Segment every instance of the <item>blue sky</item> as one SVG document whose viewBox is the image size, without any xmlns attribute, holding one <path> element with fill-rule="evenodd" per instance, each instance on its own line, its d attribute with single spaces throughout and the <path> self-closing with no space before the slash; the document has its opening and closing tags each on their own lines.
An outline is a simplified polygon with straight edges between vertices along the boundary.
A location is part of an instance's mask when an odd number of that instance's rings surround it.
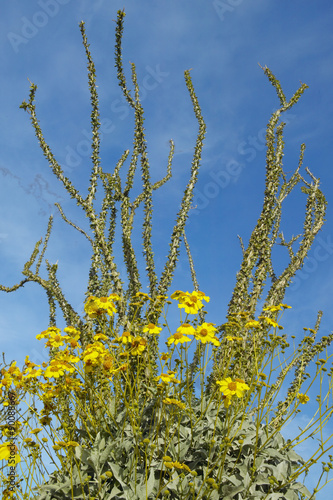
<svg viewBox="0 0 333 500">
<path fill-rule="evenodd" d="M 194 257 L 200 288 L 212 298 L 209 306 L 210 320 L 218 324 L 223 322 L 241 260 L 238 234 L 246 243 L 260 213 L 263 198 L 265 165 L 264 130 L 271 114 L 279 105 L 275 91 L 259 66 L 267 65 L 280 81 L 287 97 L 291 97 L 302 81 L 310 87 L 286 116 L 284 171 L 291 172 L 297 167 L 300 144 L 306 142 L 304 164 L 319 178 L 328 201 L 327 221 L 314 244 L 304 268 L 297 275 L 284 300 L 293 307 L 286 317 L 286 333 L 301 338 L 303 326 L 313 327 L 318 309 L 323 310 L 322 335 L 332 331 L 333 252 L 332 167 L 331 142 L 332 132 L 333 36 L 332 32 L 333 6 L 328 0 L 263 1 L 258 0 L 182 1 L 176 0 L 134 1 L 43 0 L 27 2 L 12 0 L 0 6 L 1 93 L 0 179 L 1 207 L 0 230 L 0 283 L 9 286 L 20 281 L 23 266 L 30 256 L 35 244 L 45 234 L 49 214 L 54 213 L 55 221 L 47 255 L 50 262 L 59 261 L 59 279 L 73 306 L 81 313 L 89 266 L 89 249 L 81 235 L 66 227 L 53 205 L 58 201 L 73 221 L 85 225 L 84 218 L 52 173 L 40 150 L 27 114 L 19 106 L 29 93 L 29 80 L 38 85 L 36 100 L 40 123 L 46 139 L 65 173 L 82 192 L 86 192 L 90 172 L 89 151 L 90 110 L 85 56 L 78 24 L 84 20 L 97 75 L 103 135 L 101 145 L 102 167 L 110 173 L 124 150 L 132 147 L 133 117 L 121 98 L 114 66 L 114 21 L 118 9 L 126 8 L 123 44 L 123 59 L 126 75 L 130 76 L 130 61 L 135 63 L 141 89 L 152 181 L 160 179 L 165 174 L 170 138 L 176 141 L 172 180 L 155 197 L 154 240 L 157 270 L 161 271 L 168 249 L 169 237 L 187 180 L 198 128 L 184 80 L 184 70 L 192 68 L 191 75 L 207 126 L 205 145 L 194 202 L 197 207 L 189 219 L 187 233 Z M 45 293 L 34 284 L 29 284 L 13 294 L 0 293 L 0 341 L 7 360 L 16 359 L 21 365 L 26 354 L 37 363 L 47 359 L 43 347 L 34 337 L 48 326 L 48 308 Z M 301 232 L 305 197 L 296 195 L 286 206 L 283 230 L 287 237 Z M 188 265 L 183 251 L 172 289 L 191 289 Z M 303 422 L 313 414 L 311 405 L 304 410 Z M 304 456 L 311 451 L 311 443 L 301 449 Z M 125 269 L 119 257 L 119 269 L 125 279 Z M 318 494 L 318 500 L 327 498 L 325 490 Z M 295 432 L 290 425 L 285 434 Z M 275 263 L 281 267 L 282 255 Z"/>
</svg>

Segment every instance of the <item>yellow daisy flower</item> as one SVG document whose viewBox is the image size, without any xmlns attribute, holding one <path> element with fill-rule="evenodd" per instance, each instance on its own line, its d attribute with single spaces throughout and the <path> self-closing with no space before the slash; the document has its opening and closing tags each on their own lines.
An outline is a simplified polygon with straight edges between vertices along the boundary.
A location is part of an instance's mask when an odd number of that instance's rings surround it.
<svg viewBox="0 0 333 500">
<path fill-rule="evenodd" d="M 274 312 L 281 311 L 282 309 L 282 308 L 281 304 L 277 305 L 274 305 L 268 306 L 264 308 L 263 307 L 263 311 L 267 311 Z"/>
<path fill-rule="evenodd" d="M 266 322 L 268 324 L 274 327 L 275 328 L 283 329 L 283 327 L 281 326 L 275 321 L 270 318 L 266 317 L 262 317 Z"/>
<path fill-rule="evenodd" d="M 110 316 L 113 316 L 114 313 L 116 313 L 116 308 L 114 304 L 110 299 L 109 297 L 101 297 L 97 302 L 99 306 L 99 308 L 103 310 L 104 309 L 106 313 Z"/>
<path fill-rule="evenodd" d="M 185 292 L 179 291 L 181 290 L 177 290 L 171 295 L 171 299 L 175 300 L 179 300 L 181 297 L 185 295 Z"/>
<path fill-rule="evenodd" d="M 165 398 L 163 401 L 164 404 L 171 405 L 175 405 L 180 408 L 182 409 L 186 409 L 186 405 L 183 403 L 175 399 L 171 398 Z"/>
<path fill-rule="evenodd" d="M 260 322 L 255 320 L 251 320 L 249 321 L 245 324 L 245 328 L 260 328 Z"/>
<path fill-rule="evenodd" d="M 55 363 L 54 364 L 50 364 L 50 366 L 48 366 L 44 373 L 44 377 L 51 378 L 51 377 L 55 378 L 59 378 L 59 377 L 64 375 L 64 367 L 59 364 Z"/>
<path fill-rule="evenodd" d="M 177 332 L 168 338 L 167 344 L 170 345 L 174 343 L 176 345 L 180 343 L 190 342 L 191 340 L 190 338 L 185 335 L 181 332 L 177 330 Z"/>
<path fill-rule="evenodd" d="M 0 460 L 6 460 L 10 461 L 14 460 L 16 465 L 18 463 L 22 460 L 21 459 L 18 453 L 17 454 L 18 449 L 16 445 L 14 443 L 8 442 L 4 442 L 6 443 L 0 444 Z"/>
<path fill-rule="evenodd" d="M 204 343 L 210 342 L 219 347 L 220 343 L 214 333 L 218 330 L 212 326 L 215 324 L 211 323 L 208 323 L 204 322 L 204 323 L 196 328 L 194 335 L 196 339 L 202 341 L 200 342 Z"/>
<path fill-rule="evenodd" d="M 80 339 L 81 334 L 79 330 L 76 329 L 72 326 L 68 326 L 63 329 L 63 331 L 72 337 L 76 339 L 74 340 L 78 340 L 79 337 Z"/>
<path fill-rule="evenodd" d="M 61 330 L 58 328 L 53 326 L 41 332 L 41 334 L 37 335 L 36 338 L 37 339 L 39 340 L 43 338 L 48 338 L 52 335 L 60 334 Z"/>
<path fill-rule="evenodd" d="M 144 350 L 145 350 L 147 343 L 147 341 L 143 338 L 139 336 L 133 339 L 130 353 L 133 355 L 141 355 Z"/>
<path fill-rule="evenodd" d="M 209 302 L 210 298 L 206 296 L 203 292 L 198 291 L 193 291 L 190 295 L 189 291 L 182 295 L 180 295 L 178 299 L 179 303 L 178 308 L 184 308 L 187 314 L 197 314 L 198 312 L 203 306 L 202 300 Z"/>
<path fill-rule="evenodd" d="M 159 334 L 162 330 L 162 328 L 157 326 L 152 323 L 149 323 L 148 325 L 143 328 L 143 332 L 148 332 L 150 334 Z"/>
<path fill-rule="evenodd" d="M 51 332 L 49 339 L 46 343 L 45 345 L 48 347 L 59 347 L 64 345 L 64 340 L 60 333 L 53 332 L 52 334 Z"/>
<path fill-rule="evenodd" d="M 104 297 L 98 298 L 93 296 L 89 296 L 84 307 L 85 312 L 87 313 L 89 317 L 94 318 L 102 315 L 106 313 L 112 316 L 117 311 L 114 304 L 109 297 Z"/>
<path fill-rule="evenodd" d="M 121 299 L 118 294 L 114 293 L 111 293 L 108 297 L 110 301 L 117 301 L 121 300 Z"/>
<path fill-rule="evenodd" d="M 119 339 L 123 344 L 132 343 L 133 339 L 133 336 L 129 333 L 131 332 L 125 331 L 120 337 Z"/>
<path fill-rule="evenodd" d="M 154 379 L 156 380 L 160 380 L 165 383 L 169 383 L 171 382 L 175 383 L 179 383 L 179 380 L 175 379 L 175 373 L 177 372 L 172 371 L 168 371 L 168 373 L 166 374 L 162 374 Z"/>
<path fill-rule="evenodd" d="M 177 332 L 179 332 L 186 335 L 193 335 L 195 334 L 195 330 L 193 326 L 187 323 L 183 323 L 179 328 L 178 326 Z"/>
<path fill-rule="evenodd" d="M 239 337 L 227 335 L 225 338 L 227 339 L 225 340 L 232 341 L 241 341 L 242 339 L 243 338 Z"/>
<path fill-rule="evenodd" d="M 221 381 L 216 381 L 216 385 L 217 383 L 220 387 L 220 390 L 224 395 L 228 397 L 232 396 L 236 394 L 237 397 L 242 397 L 245 390 L 249 390 L 250 389 L 246 383 L 242 380 L 236 378 L 234 382 L 230 377 L 227 377 L 227 378 Z"/>
<path fill-rule="evenodd" d="M 108 340 L 108 338 L 105 334 L 100 333 L 96 334 L 93 338 L 93 340 L 97 341 L 100 340 Z"/>
<path fill-rule="evenodd" d="M 140 299 L 145 301 L 150 300 L 151 300 L 151 299 L 147 293 L 139 292 L 138 291 L 135 295 L 135 297 L 139 298 Z"/>
<path fill-rule="evenodd" d="M 309 400 L 310 399 L 307 395 L 300 393 L 299 394 L 298 392 L 297 397 L 299 400 L 301 404 L 306 404 Z"/>
</svg>

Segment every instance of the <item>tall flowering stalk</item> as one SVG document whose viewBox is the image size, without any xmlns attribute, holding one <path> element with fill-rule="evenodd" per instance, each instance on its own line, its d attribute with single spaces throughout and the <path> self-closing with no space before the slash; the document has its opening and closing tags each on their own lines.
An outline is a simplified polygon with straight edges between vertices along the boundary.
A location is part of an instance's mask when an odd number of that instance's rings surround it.
<svg viewBox="0 0 333 500">
<path fill-rule="evenodd" d="M 85 231 L 68 218 L 60 204 L 56 204 L 63 220 L 84 236 L 91 246 L 92 252 L 83 319 L 64 295 L 57 277 L 57 265 L 45 261 L 47 280 L 39 275 L 53 226 L 50 217 L 45 238 L 37 242 L 30 258 L 23 267 L 23 280 L 11 287 L 0 286 L 2 291 L 13 292 L 28 282 L 36 282 L 45 289 L 49 301 L 50 317 L 48 328 L 37 336 L 49 351 L 49 362 L 38 365 L 27 357 L 22 371 L 14 361 L 1 369 L 0 387 L 5 410 L 9 396 L 16 406 L 26 403 L 27 411 L 16 408 L 21 420 L 14 425 L 3 424 L 0 459 L 19 466 L 22 457 L 28 465 L 30 473 L 24 488 L 18 479 L 15 483 L 15 497 L 11 481 L 3 475 L 3 498 L 29 498 L 48 500 L 55 498 L 184 499 L 288 498 L 314 498 L 297 479 L 331 448 L 323 440 L 309 461 L 305 461 L 292 450 L 298 441 L 320 432 L 332 414 L 332 370 L 326 369 L 333 333 L 316 342 L 321 313 L 313 329 L 309 329 L 292 355 L 284 356 L 290 345 L 280 323 L 281 314 L 290 307 L 282 303 L 286 290 L 297 270 L 301 268 L 325 217 L 326 201 L 313 174 L 306 168 L 310 181 L 300 174 L 305 147 L 301 146 L 299 165 L 288 179 L 282 168 L 284 123 L 279 121 L 282 114 L 296 104 L 306 88 L 304 83 L 288 102 L 280 84 L 268 68 L 263 69 L 280 99 L 280 108 L 274 112 L 267 126 L 266 184 L 262 211 L 245 250 L 242 240 L 243 258 L 229 306 L 226 322 L 217 326 L 206 318 L 205 305 L 210 299 L 199 287 L 185 229 L 197 179 L 206 129 L 189 71 L 185 71 L 185 81 L 199 126 L 199 130 L 188 180 L 170 239 L 170 247 L 160 278 L 156 273 L 152 235 L 153 194 L 171 178 L 174 145 L 171 140 L 165 176 L 155 183 L 151 182 L 142 108 L 135 65 L 131 64 L 133 90 L 129 89 L 123 70 L 121 44 L 125 12 L 117 11 L 115 61 L 119 86 L 134 115 L 133 151 L 125 150 L 112 172 L 102 170 L 100 155 L 100 125 L 96 73 L 83 22 L 80 27 L 88 65 L 88 81 L 91 99 L 91 154 L 92 168 L 87 192 L 84 196 L 64 174 L 44 137 L 38 121 L 35 99 L 37 86 L 31 83 L 29 99 L 20 105 L 29 115 L 41 148 L 53 172 L 89 220 L 89 231 Z M 279 431 L 309 400 L 307 393 L 317 377 L 328 380 L 329 388 L 325 398 L 320 391 L 318 411 L 307 428 L 293 440 L 285 441 Z M 283 201 L 299 183 L 307 198 L 303 234 L 286 241 L 280 228 Z M 183 241 L 187 253 L 194 288 L 192 292 L 176 290 L 168 297 Z M 143 205 L 142 242 L 150 293 L 142 293 L 142 280 L 132 238 L 136 212 Z M 125 290 L 114 255 L 116 219 L 120 217 L 122 246 L 128 281 Z M 289 251 L 290 262 L 278 276 L 272 263 L 272 249 L 277 241 Z M 170 329 L 167 316 L 176 301 L 181 314 L 181 322 L 175 331 Z M 276 403 L 282 384 L 292 371 L 295 375 L 284 399 Z M 133 197 L 134 178 L 138 165 L 141 170 L 142 191 Z M 56 469 L 50 476 L 43 462 L 42 451 L 51 458 Z M 306 387 L 308 365 L 315 360 L 317 368 L 311 383 Z M 58 305 L 67 324 L 62 332 L 57 326 L 56 309 Z M 100 187 L 104 193 L 101 209 L 97 209 L 96 193 Z M 128 167 L 125 183 L 119 176 L 127 161 Z M 331 459 L 323 468 L 323 475 L 333 467 Z M 258 310 L 258 301 L 265 295 L 263 310 Z M 19 440 L 19 447 L 10 443 L 14 436 Z M 36 407 L 37 401 L 44 406 L 40 412 Z M 165 352 L 159 351 L 164 341 Z"/>
</svg>

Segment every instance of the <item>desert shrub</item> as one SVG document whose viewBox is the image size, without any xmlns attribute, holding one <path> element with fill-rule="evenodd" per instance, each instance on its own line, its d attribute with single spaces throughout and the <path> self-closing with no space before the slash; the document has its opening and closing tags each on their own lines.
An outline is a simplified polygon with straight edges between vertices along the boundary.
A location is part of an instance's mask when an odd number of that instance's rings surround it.
<svg viewBox="0 0 333 500">
<path fill-rule="evenodd" d="M 317 377 L 331 379 L 333 373 L 325 367 L 333 334 L 317 339 L 321 317 L 320 312 L 313 328 L 306 328 L 298 347 L 286 357 L 289 344 L 287 334 L 282 334 L 281 315 L 289 306 L 282 303 L 286 290 L 297 270 L 301 268 L 316 235 L 325 221 L 326 201 L 319 187 L 319 181 L 307 168 L 308 180 L 301 173 L 305 145 L 301 146 L 299 164 L 289 178 L 282 169 L 284 123 L 280 121 L 282 114 L 296 104 L 307 86 L 303 84 L 288 101 L 280 84 L 268 68 L 263 68 L 280 101 L 267 126 L 266 184 L 262 211 L 246 248 L 242 242 L 243 258 L 229 305 L 226 321 L 218 325 L 207 320 L 203 302 L 211 300 L 200 290 L 185 229 L 197 180 L 206 128 L 189 71 L 185 71 L 185 81 L 199 127 L 190 173 L 171 236 L 169 250 L 161 276 L 157 278 L 152 241 L 153 194 L 171 178 L 174 145 L 171 140 L 165 176 L 155 183 L 151 182 L 142 108 L 135 65 L 131 63 L 133 91 L 129 90 L 123 69 L 121 44 L 125 13 L 119 10 L 116 26 L 115 60 L 119 85 L 134 115 L 134 144 L 131 158 L 126 148 L 111 174 L 102 168 L 99 153 L 100 121 L 95 69 L 82 21 L 80 27 L 88 64 L 88 79 L 91 98 L 92 168 L 87 196 L 83 196 L 65 175 L 44 138 L 37 116 L 35 98 L 38 86 L 31 83 L 29 99 L 20 105 L 29 115 L 41 148 L 54 174 L 89 219 L 89 231 L 85 231 L 67 217 L 60 205 L 56 205 L 64 221 L 82 234 L 91 245 L 92 253 L 83 318 L 78 314 L 63 293 L 57 275 L 57 266 L 44 259 L 52 228 L 51 216 L 44 241 L 39 240 L 23 269 L 23 280 L 11 287 L 1 285 L 1 291 L 12 292 L 29 282 L 36 282 L 45 289 L 49 301 L 50 317 L 48 328 L 37 336 L 49 350 L 49 363 L 37 365 L 27 357 L 21 371 L 14 361 L 1 368 L 2 411 L 9 405 L 16 407 L 21 421 L 2 425 L 1 458 L 16 466 L 23 458 L 29 469 L 29 476 L 9 480 L 1 471 L 4 487 L 3 498 L 65 499 L 70 498 L 155 499 L 284 499 L 315 498 L 298 479 L 331 448 L 322 441 L 307 462 L 293 451 L 297 441 L 319 433 L 331 415 L 333 408 L 328 396 L 319 395 L 319 412 L 300 435 L 286 442 L 280 432 L 308 400 L 307 392 Z M 280 228 L 283 201 L 298 185 L 307 197 L 303 233 L 287 242 Z M 194 292 L 175 291 L 168 297 L 182 243 L 185 247 L 191 271 Z M 142 206 L 143 210 L 142 239 L 149 293 L 143 293 L 142 281 L 132 239 L 136 213 Z M 126 290 L 113 255 L 117 218 L 120 217 L 122 246 L 128 281 Z M 272 263 L 272 248 L 279 241 L 291 259 L 279 276 Z M 174 300 L 182 313 L 179 327 L 174 334 L 168 325 L 168 315 Z M 134 175 L 139 164 L 141 169 L 142 191 L 133 197 Z M 294 377 L 284 398 L 276 403 L 282 384 L 290 374 Z M 42 461 L 42 451 L 52 457 L 56 470 L 49 474 Z M 57 326 L 57 307 L 67 324 L 63 334 Z M 316 373 L 309 382 L 308 366 L 316 362 Z M 129 160 L 126 181 L 121 180 L 120 172 Z M 105 193 L 101 204 L 96 202 L 96 192 L 101 189 Z M 331 461 L 324 464 L 321 477 L 333 467 Z M 44 261 L 48 277 L 42 277 L 40 271 Z M 167 333 L 166 352 L 159 351 Z M 24 413 L 19 406 L 24 403 L 28 406 Z M 37 409 L 37 401 L 43 405 L 42 411 Z M 14 437 L 19 446 L 13 448 Z M 259 307 L 264 294 L 264 306 Z"/>
</svg>

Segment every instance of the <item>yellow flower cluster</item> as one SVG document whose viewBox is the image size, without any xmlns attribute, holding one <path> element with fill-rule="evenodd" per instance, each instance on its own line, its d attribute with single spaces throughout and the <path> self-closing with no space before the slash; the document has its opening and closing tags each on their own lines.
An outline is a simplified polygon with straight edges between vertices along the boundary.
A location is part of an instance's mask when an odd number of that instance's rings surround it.
<svg viewBox="0 0 333 500">
<path fill-rule="evenodd" d="M 244 334 L 242 338 L 239 334 L 243 331 L 254 330 L 259 330 L 268 326 L 269 325 L 275 329 L 283 330 L 283 326 L 279 325 L 276 319 L 276 313 L 285 309 L 289 309 L 292 307 L 281 303 L 280 304 L 267 306 L 262 310 L 272 313 L 274 317 L 273 318 L 263 315 L 259 315 L 258 319 L 256 320 L 252 318 L 249 312 L 244 312 L 240 311 L 235 313 L 231 313 L 228 318 L 228 322 L 223 325 L 225 333 L 224 338 L 229 341 L 239 341 L 243 340 Z"/>
<path fill-rule="evenodd" d="M 85 344 L 81 341 L 81 332 L 72 326 L 68 326 L 62 331 L 55 326 L 51 326 L 35 337 L 40 340 L 44 338 L 46 347 L 52 349 L 49 363 L 35 364 L 26 356 L 22 373 L 14 361 L 7 370 L 1 369 L 0 386 L 0 397 L 3 392 L 8 392 L 13 384 L 18 389 L 23 389 L 39 395 L 44 406 L 39 419 L 41 425 L 50 425 L 51 421 L 50 415 L 57 405 L 54 399 L 69 393 L 83 393 L 85 388 L 80 378 L 83 374 L 78 363 L 82 363 L 84 374 L 93 374 L 103 379 L 115 382 L 115 375 L 120 372 L 123 377 L 131 365 L 130 361 L 123 363 L 122 359 L 131 356 L 141 356 L 150 347 L 149 338 L 160 334 L 163 329 L 156 324 L 148 321 L 144 324 L 129 326 L 119 337 L 103 318 L 107 315 L 111 317 L 117 312 L 114 301 L 121 300 L 119 296 L 112 294 L 107 297 L 98 298 L 90 295 L 85 304 L 84 309 L 89 318 L 103 320 L 99 323 L 102 330 L 92 336 L 91 341 Z M 166 344 L 172 347 L 195 340 L 205 345 L 210 344 L 217 346 L 221 344 L 216 335 L 217 331 L 213 323 L 204 322 L 198 326 L 195 320 L 193 325 L 185 321 L 167 340 Z M 170 297 L 179 302 L 178 307 L 185 309 L 186 314 L 197 314 L 203 306 L 202 300 L 208 302 L 209 298 L 203 292 L 195 291 L 191 293 L 177 291 Z M 165 353 L 160 353 L 159 358 L 163 364 L 160 375 L 153 379 L 164 392 L 169 385 L 181 383 L 177 376 L 177 370 L 170 369 L 173 349 Z M 243 380 L 227 378 L 217 382 L 223 395 L 225 407 L 229 406 L 234 395 L 240 398 L 249 388 Z M 182 410 L 186 410 L 186 404 L 175 398 L 175 393 L 165 393 L 162 401 L 166 405 L 173 405 Z M 164 460 L 165 466 L 170 469 L 174 468 L 193 472 L 184 464 L 170 460 Z M 78 444 L 69 440 L 55 443 L 55 450 Z M 0 459 L 9 456 L 8 443 L 4 443 L 0 448 Z M 136 294 L 139 301 L 138 308 L 145 301 L 151 300 L 147 294 Z M 30 431 L 37 436 L 41 428 Z M 24 442 L 31 445 L 31 437 Z M 249 327 L 255 327 L 255 322 L 250 322 Z M 168 298 L 164 296 L 159 300 L 163 301 Z M 301 403 L 306 399 L 299 396 Z M 20 460 L 18 454 L 16 460 Z"/>
<path fill-rule="evenodd" d="M 177 330 L 176 333 L 169 337 L 167 344 L 169 345 L 173 344 L 176 345 L 180 343 L 190 342 L 191 340 L 187 335 L 193 335 L 195 339 L 199 341 L 204 344 L 208 342 L 217 346 L 221 345 L 215 334 L 217 330 L 214 327 L 213 323 L 208 323 L 204 322 L 203 324 L 194 329 L 194 327 L 189 324 L 185 323 L 180 326 Z"/>
<path fill-rule="evenodd" d="M 179 304 L 178 307 L 185 309 L 186 314 L 197 314 L 198 312 L 203 306 L 202 300 L 209 302 L 210 298 L 200 291 L 193 291 L 192 293 L 184 292 L 177 290 L 171 296 L 172 299 L 178 300 Z"/>
<path fill-rule="evenodd" d="M 127 370 L 127 363 L 122 364 L 118 361 L 125 356 L 140 356 L 148 346 L 147 338 L 143 336 L 136 336 L 128 331 L 124 331 L 121 336 L 114 338 L 107 346 L 102 343 L 110 338 L 101 332 L 93 336 L 93 342 L 87 344 L 83 351 L 79 343 L 81 333 L 70 325 L 63 330 L 66 335 L 62 335 L 59 328 L 52 326 L 38 335 L 36 339 L 46 339 L 46 347 L 57 348 L 48 365 L 45 363 L 38 365 L 32 362 L 26 356 L 24 368 L 22 373 L 14 361 L 8 370 L 2 370 L 3 377 L 0 382 L 1 390 L 8 389 L 12 383 L 18 388 L 30 388 L 42 375 L 47 383 L 40 383 L 40 387 L 44 390 L 43 401 L 49 400 L 58 395 L 60 388 L 48 381 L 52 378 L 66 380 L 66 390 L 82 391 L 82 384 L 75 376 L 76 369 L 75 364 L 82 360 L 86 374 L 100 367 L 105 377 L 111 380 L 117 372 Z M 193 338 L 204 344 L 209 343 L 219 347 L 220 343 L 216 336 L 216 329 L 213 323 L 205 322 L 195 328 L 190 323 L 183 323 L 167 341 L 168 346 L 190 342 Z M 116 311 L 113 301 L 120 300 L 119 296 L 112 294 L 108 297 L 89 297 L 85 305 L 85 311 L 92 319 L 104 314 L 113 315 Z M 183 307 L 188 314 L 195 314 L 203 307 L 202 300 L 209 302 L 209 298 L 202 292 L 196 291 L 192 293 L 177 291 L 171 297 L 179 302 L 179 307 Z M 234 393 L 239 397 L 248 387 L 240 382 L 226 379 L 230 385 L 225 386 L 225 381 L 219 382 L 221 389 L 229 400 Z M 176 371 L 168 370 L 166 372 L 162 372 L 155 380 L 167 384 L 176 384 L 180 382 L 176 376 Z M 142 327 L 142 333 L 146 335 L 158 335 L 163 329 L 151 322 Z M 164 404 L 178 404 L 179 407 L 184 407 L 182 403 L 166 398 Z M 171 353 L 164 353 L 160 359 L 166 361 L 170 359 Z M 137 294 L 141 300 L 151 300 L 147 294 Z M 64 350 L 59 350 L 61 346 L 65 346 Z M 119 347 L 114 351 L 115 344 Z"/>
<path fill-rule="evenodd" d="M 176 383 L 180 383 L 180 381 L 175 378 L 175 376 L 176 372 L 174 371 L 169 370 L 166 374 L 163 373 L 159 376 L 155 378 L 156 381 L 160 380 L 166 384 L 171 383 L 169 382 Z"/>
<path fill-rule="evenodd" d="M 274 312 L 281 311 L 284 309 L 291 309 L 291 306 L 284 304 L 281 303 L 277 305 L 273 305 L 265 307 L 263 310 L 266 311 Z"/>
<path fill-rule="evenodd" d="M 0 383 L 0 393 L 8 388 L 13 384 L 18 388 L 31 388 L 38 378 L 42 376 L 47 380 L 65 378 L 67 390 L 81 390 L 82 385 L 80 381 L 65 374 L 72 374 L 76 371 L 75 364 L 82 361 L 86 372 L 88 373 L 99 367 L 103 370 L 104 375 L 111 380 L 115 373 L 126 370 L 127 364 L 121 364 L 116 359 L 125 355 L 140 356 L 147 347 L 147 340 L 142 336 L 135 336 L 125 330 L 122 335 L 113 340 L 109 347 L 104 345 L 102 341 L 108 341 L 109 337 L 101 333 L 95 335 L 92 342 L 86 345 L 83 351 L 79 341 L 81 334 L 78 330 L 71 326 L 64 328 L 66 335 L 62 335 L 61 330 L 55 326 L 51 326 L 36 337 L 38 340 L 45 339 L 47 347 L 56 349 L 48 365 L 45 363 L 38 365 L 30 361 L 29 356 L 26 356 L 23 371 L 18 368 L 14 360 L 8 370 L 2 369 Z M 120 300 L 118 295 L 112 294 L 108 297 L 97 298 L 91 295 L 87 300 L 84 308 L 89 317 L 96 318 L 104 314 L 112 315 L 117 311 L 113 301 Z M 44 389 L 43 401 L 56 396 L 60 390 L 50 383 L 40 383 L 40 388 Z M 160 333 L 162 329 L 153 323 L 149 323 L 142 328 L 142 332 L 148 335 L 155 335 Z M 116 353 L 111 352 L 115 342 L 126 348 L 126 352 L 122 349 Z M 59 348 L 65 346 L 64 350 L 60 351 Z M 171 377 L 166 374 L 167 379 Z"/>
<path fill-rule="evenodd" d="M 180 408 L 181 409 L 186 409 L 186 405 L 180 401 L 177 400 L 173 398 L 165 398 L 163 401 L 164 404 L 170 405 L 174 405 Z"/>
<path fill-rule="evenodd" d="M 106 313 L 112 317 L 116 312 L 116 308 L 114 302 L 120 300 L 120 297 L 116 294 L 112 294 L 108 297 L 104 297 L 98 298 L 94 296 L 88 297 L 84 309 L 88 316 L 92 318 L 96 318 Z"/>
<path fill-rule="evenodd" d="M 164 457 L 163 458 L 163 463 L 166 468 L 171 469 L 175 468 L 177 469 L 184 470 L 192 474 L 193 474 L 193 472 L 186 464 L 178 462 L 178 461 L 173 462 L 171 458 L 172 457 L 166 456 Z"/>
</svg>

